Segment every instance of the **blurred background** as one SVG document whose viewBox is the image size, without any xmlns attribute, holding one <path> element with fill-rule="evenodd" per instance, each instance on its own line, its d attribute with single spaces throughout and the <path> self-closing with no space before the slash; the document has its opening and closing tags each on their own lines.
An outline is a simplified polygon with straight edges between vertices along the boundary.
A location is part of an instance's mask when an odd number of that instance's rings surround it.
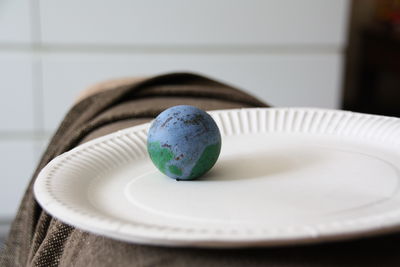
<svg viewBox="0 0 400 267">
<path fill-rule="evenodd" d="M 19 202 L 36 165 L 50 137 L 80 92 L 94 83 L 112 78 L 151 75 L 174 71 L 190 71 L 204 74 L 236 86 L 264 100 L 272 105 L 281 107 L 300 106 L 343 109 L 396 116 L 400 115 L 399 95 L 400 49 L 400 1 L 374 0 L 194 0 L 147 1 L 119 0 L 56 1 L 52 0 L 0 0 L 0 165 L 2 173 L 0 177 L 0 241 L 6 234 Z"/>
</svg>

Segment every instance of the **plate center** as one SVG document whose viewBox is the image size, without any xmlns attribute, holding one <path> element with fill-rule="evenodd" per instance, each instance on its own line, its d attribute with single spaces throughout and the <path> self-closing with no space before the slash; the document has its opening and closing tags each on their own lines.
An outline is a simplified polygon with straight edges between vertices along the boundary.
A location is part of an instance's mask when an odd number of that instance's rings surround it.
<svg viewBox="0 0 400 267">
<path fill-rule="evenodd" d="M 239 139 L 244 136 L 226 138 L 220 158 L 213 170 L 200 180 L 190 181 L 175 181 L 155 171 L 150 171 L 130 181 L 125 188 L 125 195 L 131 204 L 147 213 L 159 215 L 168 218 L 195 222 L 245 224 L 259 223 L 265 225 L 306 221 L 318 217 L 358 210 L 380 204 L 391 198 L 397 192 L 398 182 L 398 170 L 388 162 L 364 152 L 353 149 L 344 149 L 337 145 L 324 142 L 322 147 L 314 142 L 310 143 L 298 140 L 267 138 L 255 135 L 245 137 L 246 143 Z M 130 172 L 128 167 L 125 171 Z"/>
</svg>

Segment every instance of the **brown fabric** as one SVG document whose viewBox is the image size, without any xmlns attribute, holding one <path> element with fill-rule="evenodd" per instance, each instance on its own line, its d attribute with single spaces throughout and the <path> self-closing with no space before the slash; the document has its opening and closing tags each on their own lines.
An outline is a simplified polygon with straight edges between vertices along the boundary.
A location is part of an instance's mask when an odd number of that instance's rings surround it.
<svg viewBox="0 0 400 267">
<path fill-rule="evenodd" d="M 80 93 L 77 97 L 75 101 L 75 103 L 80 101 L 90 96 L 98 93 L 104 91 L 112 89 L 130 84 L 138 83 L 146 79 L 145 77 L 128 77 L 126 78 L 121 78 L 104 81 L 93 85 L 86 89 L 81 92 Z"/>
<path fill-rule="evenodd" d="M 172 248 L 131 244 L 114 240 L 78 230 L 53 218 L 42 210 L 33 198 L 32 185 L 38 172 L 54 157 L 74 147 L 78 144 L 117 130 L 146 122 L 168 107 L 179 104 L 187 104 L 194 105 L 206 110 L 230 108 L 266 106 L 263 102 L 229 86 L 192 74 L 169 74 L 118 87 L 112 90 L 106 90 L 84 99 L 73 107 L 67 115 L 54 136 L 41 161 L 26 192 L 8 238 L 5 249 L 0 256 L 0 266 L 203 266 L 348 266 L 400 266 L 400 255 L 396 250 L 400 240 L 400 235 L 394 235 L 355 241 L 320 245 L 279 248 L 238 249 L 206 249 Z"/>
</svg>

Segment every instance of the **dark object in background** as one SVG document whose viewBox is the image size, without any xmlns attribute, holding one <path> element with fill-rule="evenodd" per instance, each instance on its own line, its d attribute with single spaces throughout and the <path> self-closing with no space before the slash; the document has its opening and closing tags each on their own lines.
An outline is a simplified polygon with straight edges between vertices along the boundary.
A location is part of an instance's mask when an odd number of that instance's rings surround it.
<svg viewBox="0 0 400 267">
<path fill-rule="evenodd" d="M 384 115 L 395 116 L 400 116 L 400 34 L 385 28 L 371 28 L 366 30 L 362 33 L 361 42 L 360 56 L 359 75 L 356 90 L 356 101 L 347 104 L 344 108 L 355 111 Z"/>
<path fill-rule="evenodd" d="M 351 58 L 355 59 L 354 64 L 355 68 L 352 72 L 352 63 L 348 61 L 347 68 L 347 86 L 345 86 L 343 108 L 349 110 L 384 115 L 395 116 L 400 117 L 400 0 L 375 0 L 366 2 L 369 7 L 365 9 L 364 2 L 353 0 L 353 30 L 350 37 L 354 46 L 349 50 L 350 54 L 347 55 L 347 61 Z"/>
</svg>

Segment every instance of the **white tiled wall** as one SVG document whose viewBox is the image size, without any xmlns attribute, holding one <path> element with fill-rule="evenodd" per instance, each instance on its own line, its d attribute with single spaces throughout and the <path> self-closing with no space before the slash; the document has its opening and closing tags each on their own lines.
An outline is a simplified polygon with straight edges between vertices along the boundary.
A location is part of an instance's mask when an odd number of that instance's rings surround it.
<svg viewBox="0 0 400 267">
<path fill-rule="evenodd" d="M 0 0 L 0 45 L 8 44 L 21 45 L 25 45 L 30 43 L 32 39 L 30 24 L 31 23 L 30 6 L 29 1 L 19 0 Z"/>
<path fill-rule="evenodd" d="M 64 55 L 49 55 L 43 57 L 43 67 L 44 125 L 46 130 L 54 129 L 67 109 L 68 105 L 81 89 L 102 79 L 119 76 L 140 75 L 147 75 L 151 73 L 159 73 L 176 70 L 184 70 L 189 69 L 193 71 L 207 74 L 245 89 L 251 93 L 277 106 L 308 106 L 337 107 L 339 103 L 339 79 L 341 68 L 341 58 L 334 54 L 286 54 L 282 55 L 266 54 L 241 54 L 237 55 L 227 54 L 156 54 L 147 55 L 127 54 L 74 54 Z"/>
<path fill-rule="evenodd" d="M 314 106 L 332 108 L 339 108 L 342 65 L 342 52 L 345 45 L 348 5 L 348 0 L 209 0 L 197 1 L 175 0 L 168 1 L 94 0 L 79 1 L 75 0 L 1 0 L 0 5 L 0 138 L 0 221 L 12 217 L 25 186 L 49 137 L 59 123 L 79 91 L 91 84 L 109 78 L 140 75 L 148 75 L 171 71 L 193 71 L 203 73 L 238 86 L 276 106 Z"/>
<path fill-rule="evenodd" d="M 158 46 L 165 45 L 241 45 L 250 44 L 263 45 L 267 44 L 280 45 L 284 44 L 297 45 L 337 45 L 343 42 L 347 1 L 341 0 L 206 0 L 197 1 L 177 0 L 163 0 L 143 1 L 121 0 L 116 1 L 102 0 L 73 0 L 65 1 L 43 0 L 40 6 L 43 42 L 47 44 L 93 44 L 154 45 Z"/>
<path fill-rule="evenodd" d="M 33 87 L 32 89 L 33 79 L 33 75 L 32 56 L 27 53 L 13 53 L 9 52 L 5 53 L 0 51 L 0 74 L 1 79 L 0 102 L 1 111 L 0 114 L 0 131 L 31 131 L 35 130 L 34 120 Z"/>
<path fill-rule="evenodd" d="M 13 216 L 21 197 L 21 193 L 25 190 L 33 172 L 37 159 L 34 150 L 35 142 L 28 139 L 23 140 L 0 140 L 0 150 L 2 154 L 2 163 L 0 183 L 1 192 L 0 197 L 1 208 L 0 211 L 0 218 L 8 218 Z M 5 159 L 9 164 L 3 164 Z"/>
</svg>

